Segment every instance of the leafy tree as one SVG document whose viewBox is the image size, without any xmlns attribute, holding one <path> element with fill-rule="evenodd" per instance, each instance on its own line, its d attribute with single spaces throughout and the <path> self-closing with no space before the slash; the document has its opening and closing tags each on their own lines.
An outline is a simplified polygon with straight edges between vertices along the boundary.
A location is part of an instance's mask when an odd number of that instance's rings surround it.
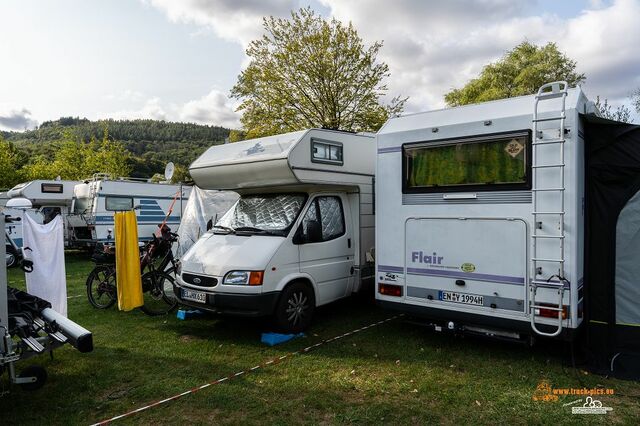
<svg viewBox="0 0 640 426">
<path fill-rule="evenodd" d="M 454 89 L 445 95 L 445 101 L 450 106 L 456 106 L 530 94 L 535 93 L 543 84 L 554 81 L 565 80 L 572 86 L 585 82 L 585 75 L 576 72 L 576 63 L 559 50 L 554 42 L 541 47 L 525 41 L 507 52 L 500 60 L 485 67 L 477 78 L 471 80 L 462 88 Z"/>
<path fill-rule="evenodd" d="M 229 133 L 229 141 L 232 142 L 236 142 L 241 141 L 246 139 L 246 132 L 239 130 L 232 129 Z"/>
<path fill-rule="evenodd" d="M 633 121 L 631 118 L 631 110 L 625 105 L 621 105 L 613 109 L 612 105 L 608 104 L 608 99 L 605 98 L 603 103 L 599 96 L 596 96 L 596 107 L 601 113 L 603 117 L 612 120 L 629 123 Z"/>
<path fill-rule="evenodd" d="M 94 138 L 89 142 L 84 142 L 71 133 L 67 133 L 63 139 L 58 142 L 53 161 L 48 157 L 41 155 L 33 162 L 23 167 L 21 173 L 24 180 L 43 179 L 52 179 L 59 176 L 63 179 L 78 180 L 87 178 L 96 173 L 108 173 L 114 176 L 127 176 L 131 170 L 129 163 L 130 153 L 119 143 L 109 140 L 106 130 L 103 139 L 100 143 Z"/>
<path fill-rule="evenodd" d="M 251 60 L 247 68 L 242 71 L 235 86 L 231 89 L 231 96 L 242 101 L 238 110 L 244 112 L 241 121 L 246 131 L 246 139 L 314 127 L 355 131 L 375 131 L 382 125 L 389 115 L 401 112 L 406 99 L 395 98 L 388 104 L 383 104 L 380 99 L 388 90 L 383 81 L 389 74 L 388 65 L 376 59 L 382 44 L 377 42 L 367 48 L 351 23 L 344 25 L 336 19 L 327 21 L 307 7 L 292 13 L 290 19 L 270 17 L 263 19 L 265 34 L 262 38 L 252 41 L 246 51 Z"/>
<path fill-rule="evenodd" d="M 0 134 L 0 188 L 10 188 L 19 182 L 19 176 L 17 172 L 17 164 L 18 158 L 15 147 L 9 142 L 4 141 L 4 139 Z"/>
</svg>

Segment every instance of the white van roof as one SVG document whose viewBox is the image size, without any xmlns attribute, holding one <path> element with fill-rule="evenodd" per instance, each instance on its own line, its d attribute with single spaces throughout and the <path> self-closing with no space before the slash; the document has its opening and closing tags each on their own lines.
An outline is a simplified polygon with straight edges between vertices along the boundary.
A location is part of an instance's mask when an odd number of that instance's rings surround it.
<svg viewBox="0 0 640 426">
<path fill-rule="evenodd" d="M 354 185 L 371 181 L 375 167 L 375 140 L 372 136 L 324 129 L 309 129 L 299 131 L 211 147 L 190 165 L 190 173 L 196 184 L 203 189 L 221 189 L 234 190 L 303 184 Z M 333 158 L 321 158 L 326 147 L 329 154 Z"/>
<path fill-rule="evenodd" d="M 381 135 L 417 129 L 462 124 L 484 120 L 494 120 L 519 116 L 532 115 L 536 95 L 521 96 L 480 103 L 410 114 L 394 117 L 388 120 L 377 134 Z M 568 90 L 566 102 L 566 111 L 585 103 L 580 100 L 586 97 L 579 86 Z M 560 99 L 541 102 L 539 112 L 543 114 L 549 112 L 560 110 Z M 584 114 L 589 111 L 579 111 Z"/>
<path fill-rule="evenodd" d="M 70 205 L 74 194 L 74 188 L 81 181 L 59 180 L 34 180 L 16 185 L 6 193 L 9 198 L 26 198 L 30 200 L 34 207 L 42 205 Z"/>
</svg>

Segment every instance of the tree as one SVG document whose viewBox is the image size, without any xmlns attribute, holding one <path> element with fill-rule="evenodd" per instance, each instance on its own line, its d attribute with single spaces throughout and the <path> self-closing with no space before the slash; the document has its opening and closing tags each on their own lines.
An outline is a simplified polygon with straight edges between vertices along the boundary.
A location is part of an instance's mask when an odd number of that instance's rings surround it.
<svg viewBox="0 0 640 426">
<path fill-rule="evenodd" d="M 601 113 L 603 117 L 608 119 L 623 122 L 630 123 L 632 122 L 631 115 L 631 110 L 625 105 L 620 105 L 614 109 L 608 102 L 609 101 L 605 97 L 604 102 L 601 102 L 600 96 L 596 96 L 596 107 Z"/>
<path fill-rule="evenodd" d="M 231 96 L 242 101 L 237 111 L 244 112 L 241 120 L 246 132 L 246 139 L 314 127 L 352 131 L 376 131 L 384 122 L 390 114 L 396 114 L 402 111 L 406 99 L 395 98 L 385 105 L 381 99 L 388 89 L 383 80 L 389 76 L 388 66 L 376 58 L 383 43 L 377 42 L 367 48 L 351 23 L 344 25 L 334 18 L 327 22 L 308 7 L 292 13 L 290 19 L 270 17 L 263 19 L 265 34 L 262 38 L 252 41 L 246 51 L 251 60 L 247 68 L 240 73 L 236 84 L 231 91 Z"/>
<path fill-rule="evenodd" d="M 585 75 L 576 72 L 576 62 L 572 60 L 563 53 L 559 51 L 555 43 L 549 43 L 541 47 L 525 41 L 508 52 L 498 61 L 485 66 L 478 77 L 470 81 L 463 87 L 459 89 L 454 89 L 445 95 L 445 101 L 450 106 L 456 106 L 524 95 L 535 93 L 543 84 L 554 81 L 566 81 L 572 86 L 582 83 L 585 79 Z"/>
<path fill-rule="evenodd" d="M 20 179 L 17 170 L 17 154 L 14 145 L 9 142 L 4 141 L 3 137 L 0 134 L 0 188 L 11 188 L 17 184 Z"/>
<path fill-rule="evenodd" d="M 109 140 L 108 135 L 105 129 L 103 139 L 100 143 L 93 137 L 89 143 L 80 140 L 73 134 L 68 132 L 61 141 L 58 141 L 53 160 L 45 156 L 39 156 L 31 163 L 23 167 L 21 173 L 24 180 L 45 179 L 52 179 L 59 176 L 63 179 L 77 180 L 89 178 L 95 173 L 107 173 L 113 176 L 127 176 L 131 171 L 130 160 L 130 154 L 120 143 Z"/>
</svg>

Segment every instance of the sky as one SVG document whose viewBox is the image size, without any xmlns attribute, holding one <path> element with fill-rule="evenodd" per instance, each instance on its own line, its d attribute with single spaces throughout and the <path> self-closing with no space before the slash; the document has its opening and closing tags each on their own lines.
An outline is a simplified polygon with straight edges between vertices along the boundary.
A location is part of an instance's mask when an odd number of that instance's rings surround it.
<svg viewBox="0 0 640 426">
<path fill-rule="evenodd" d="M 262 34 L 261 20 L 265 15 L 288 16 L 291 10 L 309 6 L 325 17 L 335 17 L 344 22 L 351 21 L 367 44 L 384 41 L 379 58 L 390 66 L 389 96 L 409 96 L 405 112 L 422 111 L 444 107 L 443 94 L 478 75 L 484 65 L 500 58 L 505 52 L 526 39 L 537 44 L 553 41 L 578 64 L 578 71 L 588 75 L 583 88 L 591 99 L 598 95 L 616 105 L 626 102 L 631 91 L 640 86 L 640 0 L 394 0 L 41 0 L 0 0 L 0 130 L 23 130 L 62 116 L 77 116 L 91 119 L 110 118 L 149 118 L 239 127 L 238 103 L 227 95 L 248 60 L 244 52 L 248 43 Z"/>
</svg>

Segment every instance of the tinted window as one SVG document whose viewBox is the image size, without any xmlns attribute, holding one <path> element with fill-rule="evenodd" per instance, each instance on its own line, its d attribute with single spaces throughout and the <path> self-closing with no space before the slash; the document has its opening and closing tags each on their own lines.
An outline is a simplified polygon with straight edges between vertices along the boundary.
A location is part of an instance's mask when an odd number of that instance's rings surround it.
<svg viewBox="0 0 640 426">
<path fill-rule="evenodd" d="M 404 147 L 404 188 L 409 189 L 423 189 L 437 191 L 443 189 L 457 189 L 464 190 L 470 187 L 481 187 L 515 185 L 526 185 L 528 178 L 529 157 L 528 148 L 528 134 L 514 134 L 497 136 L 480 140 L 465 139 L 442 143 L 422 144 Z"/>
<path fill-rule="evenodd" d="M 105 204 L 106 210 L 111 211 L 122 211 L 129 210 L 133 209 L 133 198 L 115 197 L 106 197 Z"/>
<path fill-rule="evenodd" d="M 339 165 L 343 165 L 343 149 L 342 144 L 338 143 L 312 140 L 312 161 L 314 162 L 334 164 Z"/>
</svg>

